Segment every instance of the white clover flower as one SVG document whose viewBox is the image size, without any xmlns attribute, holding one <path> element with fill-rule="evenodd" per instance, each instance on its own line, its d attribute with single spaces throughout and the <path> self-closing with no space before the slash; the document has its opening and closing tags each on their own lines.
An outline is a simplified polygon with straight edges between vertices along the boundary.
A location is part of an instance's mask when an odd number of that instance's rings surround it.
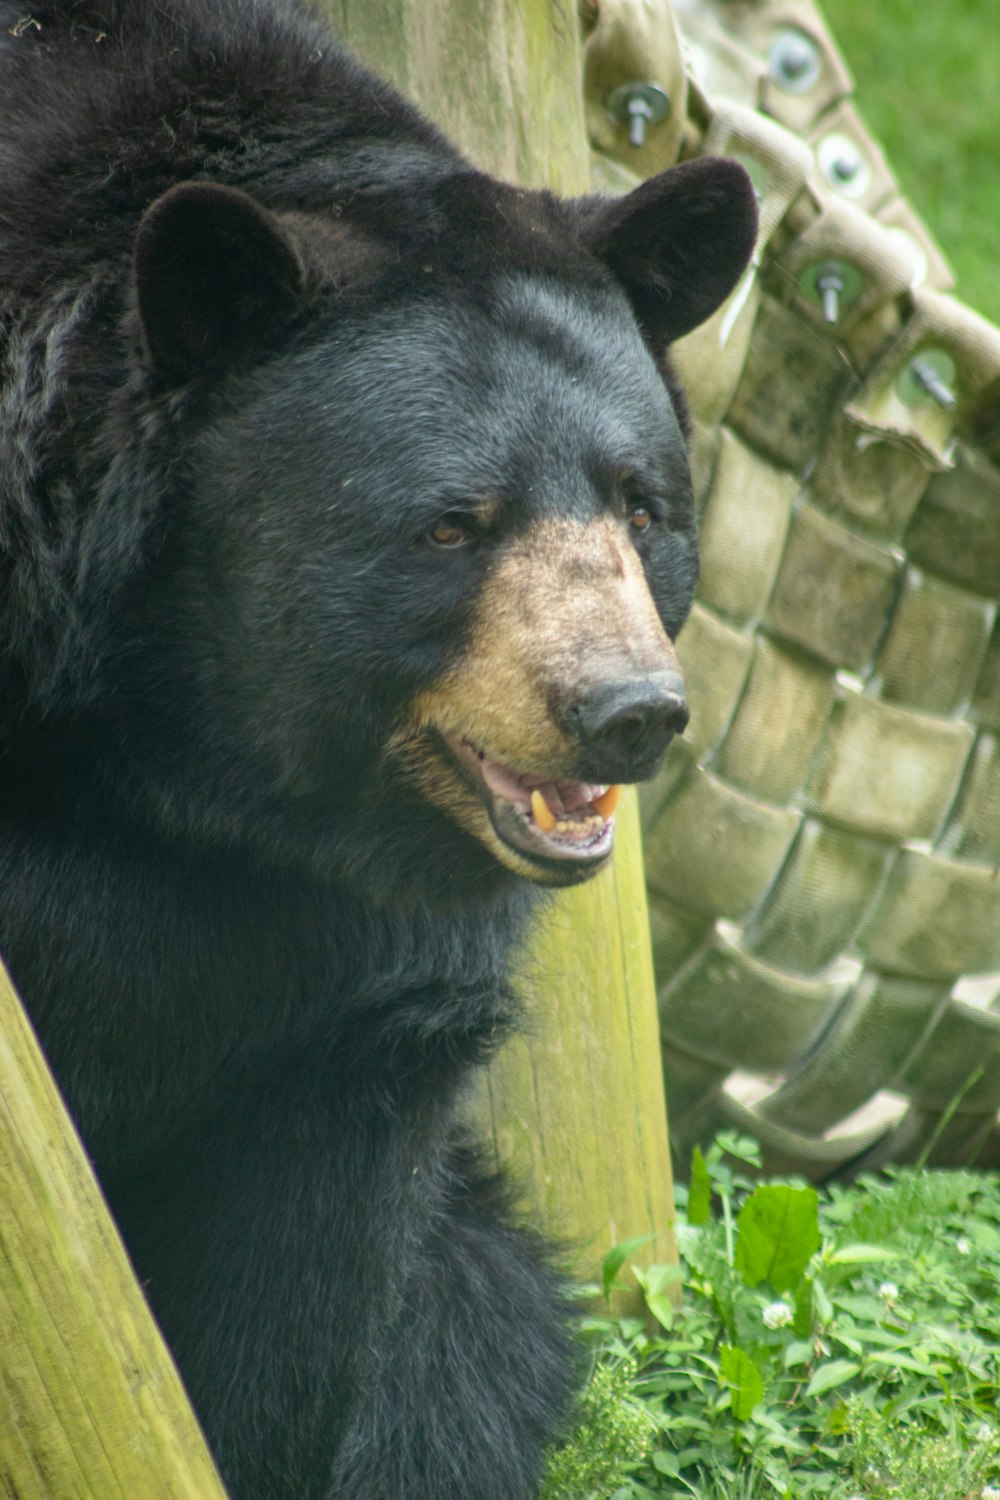
<svg viewBox="0 0 1000 1500">
<path fill-rule="evenodd" d="M 957 1253 L 964 1256 L 970 1254 L 971 1250 L 971 1245 L 968 1239 L 963 1237 L 956 1240 L 955 1248 Z"/>
<path fill-rule="evenodd" d="M 780 1300 L 769 1304 L 763 1309 L 762 1318 L 766 1327 L 770 1329 L 777 1329 L 790 1326 L 794 1321 L 794 1310 L 785 1302 Z"/>
<path fill-rule="evenodd" d="M 980 1500 L 1000 1500 L 1000 1489 L 991 1485 L 982 1486 L 980 1493 Z"/>
<path fill-rule="evenodd" d="M 899 1296 L 899 1288 L 895 1283 L 887 1281 L 880 1284 L 878 1291 L 881 1299 L 888 1305 L 896 1302 Z"/>
<path fill-rule="evenodd" d="M 994 1435 L 994 1430 L 990 1423 L 984 1422 L 977 1428 L 975 1435 L 976 1441 L 983 1443 L 991 1441 Z"/>
</svg>

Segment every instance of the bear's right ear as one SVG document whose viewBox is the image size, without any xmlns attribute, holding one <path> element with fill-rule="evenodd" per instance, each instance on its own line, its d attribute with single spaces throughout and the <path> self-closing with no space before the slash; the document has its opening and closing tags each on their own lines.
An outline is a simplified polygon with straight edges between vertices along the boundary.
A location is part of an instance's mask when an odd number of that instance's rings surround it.
<svg viewBox="0 0 1000 1500">
<path fill-rule="evenodd" d="M 304 275 L 302 259 L 277 217 L 238 189 L 200 182 L 177 185 L 153 203 L 142 219 L 135 242 L 134 271 L 140 319 L 150 361 L 157 373 L 176 384 L 202 372 L 219 371 L 244 355 L 263 347 L 277 328 L 291 319 L 300 304 Z"/>
</svg>

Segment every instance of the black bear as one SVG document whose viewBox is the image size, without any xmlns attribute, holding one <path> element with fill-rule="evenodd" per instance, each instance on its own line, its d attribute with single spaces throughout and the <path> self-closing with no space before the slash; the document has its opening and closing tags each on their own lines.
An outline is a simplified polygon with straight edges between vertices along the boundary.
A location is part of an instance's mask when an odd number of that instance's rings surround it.
<svg viewBox="0 0 1000 1500">
<path fill-rule="evenodd" d="M 278 0 L 0 0 L 0 940 L 233 1496 L 249 1500 L 523 1500 L 536 1489 L 544 1445 L 560 1432 L 576 1374 L 563 1292 L 539 1244 L 505 1217 L 502 1187 L 480 1169 L 458 1121 L 461 1088 L 517 1018 L 507 969 L 539 890 L 585 879 L 610 858 L 616 785 L 650 776 L 687 714 L 672 644 L 691 601 L 697 549 L 682 404 L 664 357 L 665 346 L 709 315 L 737 282 L 754 241 L 754 195 L 735 163 L 695 160 L 618 199 L 563 202 L 479 174 L 393 90 L 369 74 L 299 5 Z"/>
</svg>

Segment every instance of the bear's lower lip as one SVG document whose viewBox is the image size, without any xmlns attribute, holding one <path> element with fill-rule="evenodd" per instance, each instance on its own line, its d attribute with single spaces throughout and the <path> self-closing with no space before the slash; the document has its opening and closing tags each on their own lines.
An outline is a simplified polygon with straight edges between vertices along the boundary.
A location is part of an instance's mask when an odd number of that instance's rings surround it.
<svg viewBox="0 0 1000 1500">
<path fill-rule="evenodd" d="M 572 865 L 581 876 L 605 862 L 614 848 L 614 825 L 613 808 L 617 800 L 617 788 L 521 772 L 492 756 L 465 735 L 451 733 L 441 736 L 446 749 L 463 770 L 483 800 L 495 834 L 516 853 L 542 865 Z"/>
</svg>

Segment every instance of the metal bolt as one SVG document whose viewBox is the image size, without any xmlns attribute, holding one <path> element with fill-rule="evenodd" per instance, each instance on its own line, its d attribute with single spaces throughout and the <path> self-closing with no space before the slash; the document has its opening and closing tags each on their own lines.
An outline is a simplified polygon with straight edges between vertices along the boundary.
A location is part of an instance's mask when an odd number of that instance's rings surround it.
<svg viewBox="0 0 1000 1500">
<path fill-rule="evenodd" d="M 911 358 L 902 371 L 897 384 L 898 397 L 908 406 L 915 407 L 925 403 L 929 398 L 945 410 L 951 410 L 958 404 L 954 388 L 956 371 L 955 362 L 944 349 L 933 347 L 926 347 Z"/>
<path fill-rule="evenodd" d="M 640 148 L 645 144 L 647 124 L 660 122 L 668 116 L 672 104 L 665 91 L 658 84 L 634 82 L 618 86 L 606 100 L 606 107 L 613 118 L 628 125 L 629 140 L 631 147 Z"/>
<path fill-rule="evenodd" d="M 820 294 L 823 317 L 827 324 L 834 325 L 839 321 L 840 309 L 840 299 L 844 290 L 844 281 L 834 268 L 824 268 L 817 278 L 816 286 Z"/>
<path fill-rule="evenodd" d="M 951 410 L 957 403 L 957 396 L 928 362 L 918 357 L 911 362 L 910 373 L 915 383 L 943 408 Z"/>
<path fill-rule="evenodd" d="M 819 305 L 825 324 L 833 326 L 838 323 L 846 306 L 857 300 L 864 290 L 864 281 L 856 266 L 849 261 L 837 259 L 831 259 L 807 267 L 799 279 L 799 292 L 806 300 Z"/>
<path fill-rule="evenodd" d="M 872 176 L 862 148 L 850 137 L 837 131 L 822 138 L 816 149 L 817 160 L 821 170 L 833 187 L 849 198 L 861 198 L 867 190 Z"/>
<path fill-rule="evenodd" d="M 842 185 L 848 185 L 857 177 L 861 164 L 858 157 L 844 154 L 832 161 L 829 168 L 831 177 L 835 179 Z"/>
<path fill-rule="evenodd" d="M 816 44 L 808 34 L 796 28 L 789 28 L 778 32 L 768 52 L 769 73 L 773 81 L 784 90 L 791 93 L 806 93 L 814 86 L 821 73 L 821 54 Z"/>
</svg>

